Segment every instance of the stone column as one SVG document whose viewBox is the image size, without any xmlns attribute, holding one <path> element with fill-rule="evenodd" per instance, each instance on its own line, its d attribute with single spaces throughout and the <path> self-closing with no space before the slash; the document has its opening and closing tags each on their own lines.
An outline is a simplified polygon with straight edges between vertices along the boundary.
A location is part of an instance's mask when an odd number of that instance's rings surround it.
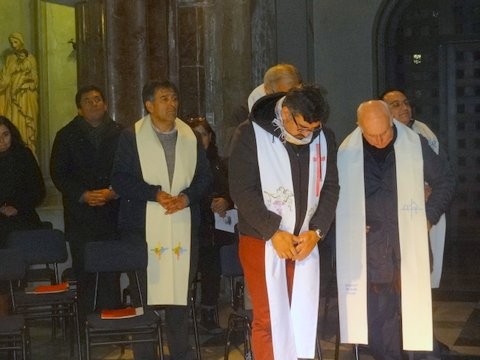
<svg viewBox="0 0 480 360">
<path fill-rule="evenodd" d="M 77 65 L 78 87 L 90 84 L 93 84 L 107 90 L 106 66 L 105 33 L 106 29 L 105 18 L 105 12 L 103 0 L 91 0 L 77 3 L 75 7 L 76 25 Z"/>
<path fill-rule="evenodd" d="M 105 0 L 106 32 L 106 70 L 110 112 L 115 119 L 123 124 L 129 124 L 139 119 L 143 114 L 143 106 L 141 94 L 143 86 L 148 77 L 147 57 L 148 41 L 146 25 L 146 0 Z"/>
<path fill-rule="evenodd" d="M 251 26 L 252 40 L 252 78 L 253 84 L 259 84 L 263 82 L 263 77 L 266 70 L 277 63 L 277 31 L 276 26 L 277 22 L 276 9 L 276 0 L 251 0 L 252 4 L 252 22 Z"/>
<path fill-rule="evenodd" d="M 143 86 L 149 78 L 164 78 L 168 71 L 168 45 L 167 22 L 168 15 L 166 2 L 148 0 L 88 0 L 76 5 L 77 20 L 78 64 L 78 85 L 96 84 L 104 88 L 108 99 L 109 107 L 109 112 L 114 119 L 125 125 L 129 125 L 144 115 L 144 108 L 141 96 Z"/>
</svg>

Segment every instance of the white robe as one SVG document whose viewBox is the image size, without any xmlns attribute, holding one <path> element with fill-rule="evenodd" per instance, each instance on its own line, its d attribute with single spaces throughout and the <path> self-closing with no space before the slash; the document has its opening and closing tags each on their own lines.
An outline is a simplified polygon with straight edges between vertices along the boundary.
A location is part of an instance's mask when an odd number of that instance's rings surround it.
<svg viewBox="0 0 480 360">
<path fill-rule="evenodd" d="M 419 136 L 409 128 L 396 121 L 397 137 L 394 145 L 395 151 L 397 182 L 398 219 L 401 259 L 401 292 L 403 345 L 405 350 L 424 351 L 432 350 L 433 331 L 428 242 L 424 195 L 423 158 Z M 363 143 L 361 129 L 357 128 L 344 141 L 339 148 L 337 161 L 339 172 L 340 192 L 336 215 L 337 255 L 337 275 L 341 341 L 345 343 L 368 344 L 366 235 Z"/>
<path fill-rule="evenodd" d="M 291 306 L 289 302 L 286 277 L 285 259 L 279 259 L 270 239 L 265 244 L 265 267 L 271 324 L 274 355 L 275 360 L 290 360 L 300 358 L 313 358 L 315 354 L 316 335 L 320 279 L 319 254 L 317 246 L 304 260 L 296 262 L 293 284 Z M 296 221 L 295 203 L 290 161 L 287 151 L 281 141 L 276 137 L 272 142 L 272 135 L 264 130 L 258 125 L 253 122 L 257 147 L 257 152 L 263 196 L 267 208 L 281 216 L 280 229 L 293 234 Z M 322 131 L 319 136 L 310 143 L 309 185 L 308 190 L 308 206 L 301 232 L 307 231 L 310 220 L 317 208 L 321 190 L 326 173 L 327 155 L 326 139 Z"/>
</svg>

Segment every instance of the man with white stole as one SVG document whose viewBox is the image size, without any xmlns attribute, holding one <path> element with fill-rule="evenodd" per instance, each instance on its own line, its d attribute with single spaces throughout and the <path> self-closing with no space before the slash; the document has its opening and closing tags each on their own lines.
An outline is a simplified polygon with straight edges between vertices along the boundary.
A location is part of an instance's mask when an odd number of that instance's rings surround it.
<svg viewBox="0 0 480 360">
<path fill-rule="evenodd" d="M 403 92 L 395 89 L 385 91 L 381 96 L 381 99 L 386 102 L 389 107 L 390 111 L 395 119 L 412 129 L 412 130 L 426 138 L 431 148 L 436 154 L 440 154 L 440 146 L 437 137 L 428 126 L 428 125 L 412 117 L 412 107 L 409 100 Z M 438 222 L 430 229 L 429 234 L 432 257 L 431 288 L 438 288 L 440 283 L 442 271 L 443 258 L 446 229 L 446 219 L 444 213 Z M 430 187 L 426 183 L 426 192 L 430 193 Z"/>
<path fill-rule="evenodd" d="M 121 198 L 119 225 L 122 240 L 140 243 L 147 242 L 148 264 L 146 273 L 141 279 L 142 291 L 149 305 L 167 305 L 165 314 L 167 339 L 171 359 L 179 360 L 192 359 L 192 354 L 188 341 L 188 305 L 190 285 L 195 276 L 198 259 L 198 231 L 200 219 L 200 201 L 205 195 L 212 181 L 208 160 L 202 146 L 191 128 L 177 117 L 178 103 L 178 92 L 174 84 L 168 81 L 150 81 L 144 87 L 142 93 L 143 101 L 148 114 L 122 133 L 119 142 L 112 172 L 112 185 Z M 134 347 L 135 359 L 154 359 L 152 344 L 139 344 Z"/>
<path fill-rule="evenodd" d="M 338 164 L 340 192 L 336 215 L 336 245 L 337 275 L 341 341 L 345 343 L 368 344 L 370 352 L 376 360 L 403 359 L 402 349 L 412 351 L 432 351 L 432 313 L 428 240 L 428 229 L 437 222 L 448 206 L 454 194 L 455 180 L 449 165 L 432 150 L 425 139 L 393 118 L 386 103 L 378 99 L 362 103 L 357 110 L 358 127 L 343 141 L 338 152 Z M 431 184 L 432 192 L 426 202 L 425 197 L 424 182 Z"/>
<path fill-rule="evenodd" d="M 324 126 L 329 114 L 328 104 L 320 90 L 314 87 L 295 88 L 286 93 L 277 93 L 263 97 L 254 106 L 248 120 L 241 124 L 235 134 L 229 164 L 229 179 L 231 196 L 238 208 L 240 237 L 239 254 L 247 286 L 250 292 L 253 307 L 252 340 L 253 353 L 256 360 L 289 360 L 314 357 L 319 297 L 319 254 L 317 245 L 329 229 L 333 219 L 339 192 L 334 134 Z"/>
</svg>

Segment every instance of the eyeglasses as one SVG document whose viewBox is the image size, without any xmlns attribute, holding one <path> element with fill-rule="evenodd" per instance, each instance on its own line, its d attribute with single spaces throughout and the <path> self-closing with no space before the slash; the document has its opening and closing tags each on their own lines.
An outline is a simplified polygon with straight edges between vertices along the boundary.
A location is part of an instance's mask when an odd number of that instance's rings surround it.
<svg viewBox="0 0 480 360">
<path fill-rule="evenodd" d="M 290 113 L 291 115 L 294 123 L 295 123 L 297 130 L 300 133 L 305 134 L 317 132 L 322 128 L 322 127 L 321 123 L 320 125 L 313 128 L 308 128 L 299 126 L 295 117 L 293 113 L 291 111 Z"/>
<path fill-rule="evenodd" d="M 85 98 L 81 100 L 81 103 L 84 105 L 91 105 L 89 106 L 95 105 L 99 103 L 103 102 L 103 101 L 102 97 L 98 96 L 96 96 L 92 98 Z"/>
</svg>

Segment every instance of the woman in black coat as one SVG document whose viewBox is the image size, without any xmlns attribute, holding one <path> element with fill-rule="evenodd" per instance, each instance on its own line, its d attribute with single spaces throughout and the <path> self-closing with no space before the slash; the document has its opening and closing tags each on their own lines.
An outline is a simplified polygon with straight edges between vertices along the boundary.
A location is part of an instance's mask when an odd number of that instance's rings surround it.
<svg viewBox="0 0 480 360">
<path fill-rule="evenodd" d="M 234 234 L 215 229 L 215 213 L 224 218 L 227 210 L 233 208 L 233 203 L 229 195 L 228 186 L 227 169 L 226 165 L 219 156 L 216 144 L 216 137 L 213 130 L 204 117 L 197 117 L 190 119 L 189 124 L 197 134 L 206 151 L 214 181 L 207 197 L 204 198 L 201 204 L 201 222 L 199 234 L 200 240 L 200 245 L 199 264 L 198 269 L 201 275 L 201 325 L 211 333 L 219 333 L 222 331 L 219 326 L 215 314 L 215 309 L 217 305 L 220 287 L 220 246 L 234 241 Z"/>
<path fill-rule="evenodd" d="M 41 227 L 41 222 L 34 208 L 41 203 L 45 196 L 45 187 L 41 171 L 31 150 L 25 145 L 17 128 L 5 116 L 0 116 L 0 248 L 4 247 L 7 237 L 12 231 L 32 229 Z M 8 313 L 8 287 L 6 283 L 0 281 L 0 315 Z"/>
<path fill-rule="evenodd" d="M 42 175 L 36 160 L 32 152 L 24 143 L 18 130 L 7 118 L 0 116 L 0 228 L 0 247 L 2 247 L 9 233 L 15 230 L 21 230 L 37 228 L 41 226 L 41 222 L 35 208 L 41 203 L 45 196 L 45 187 Z"/>
</svg>

